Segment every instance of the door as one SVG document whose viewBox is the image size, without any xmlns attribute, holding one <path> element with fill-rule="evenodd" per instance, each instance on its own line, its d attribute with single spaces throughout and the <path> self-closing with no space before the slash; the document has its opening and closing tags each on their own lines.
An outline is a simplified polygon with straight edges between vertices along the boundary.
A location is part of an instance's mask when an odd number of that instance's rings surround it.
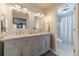
<svg viewBox="0 0 79 59">
<path fill-rule="evenodd" d="M 21 56 L 20 51 L 21 53 L 20 48 L 12 48 L 14 49 L 10 49 L 6 51 L 8 53 L 5 55 L 10 56 L 20 56 L 20 54 Z"/>
<path fill-rule="evenodd" d="M 40 36 L 41 48 L 41 53 L 47 52 L 46 51 L 46 41 L 44 35 L 42 36 Z"/>
<path fill-rule="evenodd" d="M 30 45 L 24 45 L 20 48 L 22 48 L 22 50 L 21 54 L 24 56 L 30 56 Z"/>
<path fill-rule="evenodd" d="M 74 50 L 74 55 L 78 56 L 79 54 L 78 50 L 79 50 L 78 46 L 79 47 L 78 41 L 79 43 L 78 39 L 79 41 L 78 37 L 79 39 L 79 33 L 78 35 L 79 31 L 78 30 L 79 28 L 78 23 L 79 25 L 78 21 L 79 23 L 78 19 L 79 21 L 78 17 L 79 19 L 78 11 L 79 13 L 78 9 L 79 11 L 78 4 L 75 4 L 75 9 L 74 14 L 73 25 L 73 29 L 74 33 L 73 31 L 74 43 L 74 48 L 73 52 Z"/>
<path fill-rule="evenodd" d="M 34 37 L 32 41 L 32 55 L 36 56 L 40 55 L 41 44 L 40 37 Z"/>
<path fill-rule="evenodd" d="M 58 20 L 62 20 L 61 21 L 57 23 L 59 23 L 59 28 L 57 29 L 61 31 L 58 31 L 59 34 L 57 38 L 57 47 L 59 55 L 61 55 L 62 57 L 62 55 L 66 56 L 70 56 L 71 55 L 72 57 L 73 53 L 73 15 L 69 15 L 67 16 L 63 16 Z M 67 53 L 68 52 L 70 53 Z"/>
<path fill-rule="evenodd" d="M 23 44 L 21 48 L 22 48 L 22 50 L 23 56 L 30 56 L 31 55 L 30 52 L 31 52 L 30 47 L 30 37 L 29 40 L 24 40 L 25 43 Z"/>
<path fill-rule="evenodd" d="M 22 39 L 21 43 L 22 41 L 21 50 L 21 55 L 24 56 L 30 56 L 30 38 L 25 39 L 27 38 L 25 38 L 23 39 Z"/>
<path fill-rule="evenodd" d="M 64 14 L 66 13 L 63 13 L 64 9 L 62 12 L 62 15 L 61 13 L 57 15 L 56 23 L 57 25 L 57 48 L 56 52 L 57 54 L 63 56 L 61 55 L 65 56 L 69 56 L 72 55 L 70 56 L 74 55 L 74 21 L 77 19 L 74 19 L 74 4 L 68 4 L 68 7 L 70 7 L 71 5 L 72 9 L 70 8 L 72 11 L 67 12 L 69 11 L 65 11 L 68 13 Z M 65 8 L 64 6 L 62 9 Z M 59 10 L 61 10 L 60 8 Z M 78 24 L 77 23 L 77 25 L 78 25 Z M 67 54 L 67 52 L 68 52 L 68 53 Z"/>
<path fill-rule="evenodd" d="M 44 36 L 45 44 L 45 49 L 47 50 L 51 50 L 51 46 L 50 43 L 51 45 L 50 39 L 50 35 L 46 35 Z"/>
<path fill-rule="evenodd" d="M 47 43 L 47 37 L 49 36 L 44 35 L 42 36 L 40 36 L 41 47 L 40 51 L 41 49 L 41 53 L 44 53 L 48 50 L 47 45 L 48 41 Z M 48 40 L 49 40 L 49 39 L 48 38 Z"/>
</svg>

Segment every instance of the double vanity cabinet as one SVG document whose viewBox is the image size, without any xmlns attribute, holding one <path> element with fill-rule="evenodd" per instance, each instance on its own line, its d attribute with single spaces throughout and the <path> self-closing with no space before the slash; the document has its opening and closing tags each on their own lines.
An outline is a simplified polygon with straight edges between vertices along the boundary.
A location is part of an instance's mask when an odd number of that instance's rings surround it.
<svg viewBox="0 0 79 59">
<path fill-rule="evenodd" d="M 49 33 L 44 33 L 46 34 L 42 34 L 32 35 L 32 33 L 30 37 L 30 35 L 26 36 L 19 37 L 11 38 L 7 39 L 9 38 L 3 39 L 4 47 L 4 56 L 38 56 L 44 53 L 49 50 L 51 50 L 51 42 L 50 44 L 51 38 L 51 34 Z"/>
</svg>

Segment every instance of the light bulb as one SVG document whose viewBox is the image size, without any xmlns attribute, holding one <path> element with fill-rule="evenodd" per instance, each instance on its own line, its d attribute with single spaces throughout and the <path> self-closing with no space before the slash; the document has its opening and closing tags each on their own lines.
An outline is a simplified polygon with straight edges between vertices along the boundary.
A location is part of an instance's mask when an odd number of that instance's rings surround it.
<svg viewBox="0 0 79 59">
<path fill-rule="evenodd" d="M 30 11 L 27 11 L 27 13 L 30 13 Z"/>
<path fill-rule="evenodd" d="M 20 9 L 21 7 L 22 6 L 16 5 L 15 6 L 15 7 Z"/>
<path fill-rule="evenodd" d="M 37 16 L 35 15 L 37 14 L 33 13 L 34 16 Z"/>
<path fill-rule="evenodd" d="M 23 8 L 24 11 L 27 11 L 27 8 Z"/>
<path fill-rule="evenodd" d="M 37 16 L 40 16 L 40 13 L 38 13 Z"/>
<path fill-rule="evenodd" d="M 11 9 L 16 9 L 16 8 L 12 6 Z"/>
<path fill-rule="evenodd" d="M 42 14 L 38 17 L 43 17 L 45 15 Z"/>
</svg>

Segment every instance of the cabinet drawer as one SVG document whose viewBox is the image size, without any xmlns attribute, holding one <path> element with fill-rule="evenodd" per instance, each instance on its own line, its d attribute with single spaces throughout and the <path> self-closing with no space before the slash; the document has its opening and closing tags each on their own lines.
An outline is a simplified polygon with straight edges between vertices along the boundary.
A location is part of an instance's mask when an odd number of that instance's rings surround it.
<svg viewBox="0 0 79 59">
<path fill-rule="evenodd" d="M 9 40 L 11 41 L 6 41 L 4 45 L 4 48 L 7 49 L 11 49 L 19 46 L 19 42 L 20 44 L 19 40 Z"/>
</svg>

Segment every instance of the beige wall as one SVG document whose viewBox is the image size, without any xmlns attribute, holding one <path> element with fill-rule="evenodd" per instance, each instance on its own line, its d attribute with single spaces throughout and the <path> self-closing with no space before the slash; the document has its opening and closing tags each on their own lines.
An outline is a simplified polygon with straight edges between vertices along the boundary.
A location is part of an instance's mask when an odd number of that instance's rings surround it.
<svg viewBox="0 0 79 59">
<path fill-rule="evenodd" d="M 0 6 L 0 22 L 2 19 L 1 14 L 5 13 L 5 17 L 7 15 L 6 7 L 8 7 L 6 5 L 1 3 Z M 1 33 L 1 26 L 0 27 L 0 37 L 6 34 L 7 33 Z M 8 19 L 7 18 L 7 17 L 4 18 Z M 2 8 L 2 6 L 3 6 L 3 7 Z M 1 22 L 0 24 L 1 25 Z"/>
<path fill-rule="evenodd" d="M 15 33 L 20 31 L 26 33 L 27 33 L 31 32 L 34 26 L 34 21 L 35 15 L 34 17 L 33 13 L 28 13 L 29 15 L 28 23 L 29 21 L 28 26 L 26 29 L 16 29 L 16 31 L 14 31 L 13 26 L 13 21 L 12 23 L 13 19 L 12 8 L 11 9 L 12 5 L 4 4 L 1 5 L 0 3 L 0 12 L 4 11 L 2 12 L 6 13 L 7 27 L 7 32 L 5 33 L 6 35 L 9 34 L 15 34 Z M 32 8 L 34 7 L 29 7 L 32 9 L 31 12 L 36 12 L 34 11 L 38 12 L 41 12 L 42 10 L 39 11 L 37 7 L 36 8 L 35 10 L 35 6 L 33 10 Z M 4 7 L 4 9 L 3 11 L 1 7 Z M 0 32 L 1 33 L 0 36 L 3 34 L 4 36 L 4 34 Z M 30 6 L 31 6 L 31 5 L 30 4 Z M 6 6 L 6 7 L 5 8 L 5 6 Z M 6 9 L 6 12 L 5 11 Z"/>
<path fill-rule="evenodd" d="M 45 29 L 43 30 L 47 31 L 48 25 L 47 23 L 49 23 L 50 27 L 50 31 L 52 34 L 52 49 L 55 50 L 56 48 L 56 43 L 57 33 L 56 29 L 57 31 L 56 26 L 56 10 L 61 6 L 63 5 L 61 4 L 57 4 L 59 5 L 56 5 L 52 7 L 49 9 L 48 10 L 47 12 L 46 10 L 46 14 L 44 18 L 43 19 L 45 23 Z"/>
</svg>

